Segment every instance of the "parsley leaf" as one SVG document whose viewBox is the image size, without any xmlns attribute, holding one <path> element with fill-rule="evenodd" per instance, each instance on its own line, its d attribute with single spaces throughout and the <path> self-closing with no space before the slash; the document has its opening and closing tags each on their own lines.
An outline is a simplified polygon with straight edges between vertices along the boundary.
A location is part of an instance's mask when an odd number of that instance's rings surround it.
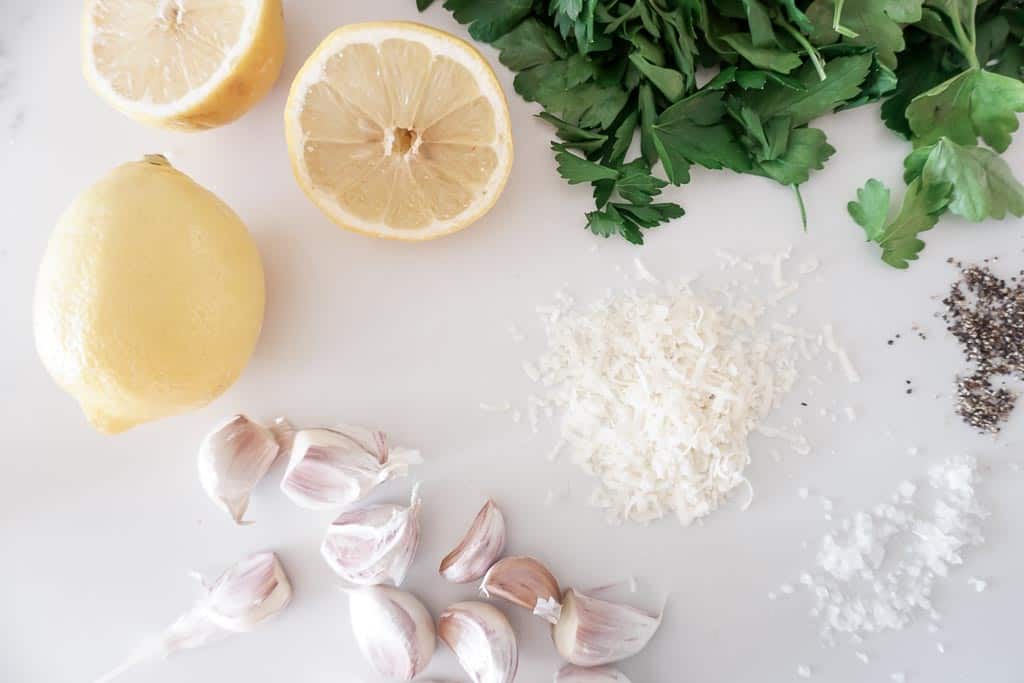
<svg viewBox="0 0 1024 683">
<path fill-rule="evenodd" d="M 798 128 L 789 132 L 787 145 L 784 152 L 776 157 L 755 163 L 751 173 L 769 177 L 784 185 L 800 185 L 808 180 L 811 170 L 820 170 L 836 150 L 828 143 L 824 132 L 815 128 Z"/>
<path fill-rule="evenodd" d="M 532 0 L 445 0 L 444 7 L 452 12 L 456 20 L 464 24 L 469 24 L 469 32 L 474 39 L 486 42 L 491 42 L 501 37 L 529 15 L 532 5 Z"/>
<path fill-rule="evenodd" d="M 646 161 L 641 157 L 621 167 L 615 189 L 622 198 L 632 204 L 640 206 L 650 205 L 653 198 L 669 183 L 652 175 Z"/>
<path fill-rule="evenodd" d="M 652 141 L 668 178 L 674 185 L 689 182 L 689 167 L 692 162 L 712 169 L 727 168 L 743 172 L 750 168 L 749 157 L 729 126 L 725 124 L 726 109 L 721 91 L 706 91 L 677 103 L 664 110 L 652 127 Z"/>
<path fill-rule="evenodd" d="M 912 132 L 906 116 L 907 107 L 917 96 L 947 80 L 955 74 L 948 67 L 944 58 L 945 49 L 930 41 L 920 40 L 901 54 L 895 71 L 896 81 L 894 90 L 881 107 L 881 114 L 885 125 L 908 139 L 912 137 Z"/>
<path fill-rule="evenodd" d="M 962 146 L 943 137 L 933 147 L 916 150 L 912 157 L 917 157 L 916 163 L 908 157 L 908 182 L 912 182 L 915 177 L 919 177 L 924 185 L 947 188 L 950 194 L 949 211 L 973 221 L 978 222 L 988 218 L 1002 219 L 1009 213 L 1018 217 L 1024 215 L 1024 188 L 1014 176 L 1006 161 L 987 148 L 974 146 Z M 926 159 L 920 162 L 922 154 Z"/>
<path fill-rule="evenodd" d="M 922 185 L 921 179 L 915 179 L 908 187 L 899 211 L 892 221 L 887 221 L 890 202 L 890 191 L 877 179 L 870 179 L 857 193 L 857 201 L 850 202 L 847 207 L 850 215 L 864 230 L 868 241 L 874 242 L 882 248 L 882 261 L 894 267 L 905 270 L 909 265 L 909 261 L 916 260 L 925 243 L 918 238 L 919 234 L 934 227 L 949 200 L 948 194 Z"/>
<path fill-rule="evenodd" d="M 922 11 L 922 0 L 814 0 L 807 9 L 807 14 L 814 26 L 813 40 L 820 45 L 829 44 L 841 40 L 846 43 L 876 48 L 882 63 L 891 69 L 897 65 L 897 54 L 905 48 L 903 25 L 920 21 Z M 840 25 L 848 31 L 842 36 L 835 28 Z"/>
<path fill-rule="evenodd" d="M 737 53 L 756 67 L 767 69 L 783 73 L 789 73 L 800 66 L 802 62 L 801 58 L 794 52 L 773 46 L 765 47 L 760 47 L 754 44 L 750 35 L 745 33 L 731 33 L 719 37 Z"/>
<path fill-rule="evenodd" d="M 774 83 L 767 84 L 764 90 L 751 93 L 746 101 L 766 120 L 780 114 L 790 115 L 795 126 L 803 125 L 820 116 L 830 112 L 859 95 L 861 85 L 867 76 L 872 64 L 871 53 L 834 58 L 825 65 L 826 79 L 820 80 L 812 64 L 805 64 L 794 76 L 805 87 L 802 91 Z"/>
<path fill-rule="evenodd" d="M 616 180 L 619 176 L 619 171 L 588 160 L 571 153 L 566 149 L 566 145 L 553 142 L 552 147 L 556 152 L 555 157 L 558 164 L 558 173 L 570 184 L 575 184 L 605 180 Z"/>
<path fill-rule="evenodd" d="M 1024 83 L 1015 79 L 979 69 L 970 69 L 923 93 L 913 100 L 907 108 L 906 115 L 916 145 L 931 145 L 944 136 L 962 145 L 974 145 L 980 137 L 995 150 L 1002 152 L 1010 145 L 1012 133 L 1018 128 L 1017 113 L 1024 111 Z"/>
<path fill-rule="evenodd" d="M 529 18 L 494 42 L 494 46 L 500 50 L 500 61 L 507 67 L 516 71 L 521 71 L 568 57 L 569 53 L 561 38 L 555 30 L 533 18 Z"/>
<path fill-rule="evenodd" d="M 546 112 L 541 112 L 536 116 L 555 127 L 557 136 L 563 141 L 566 148 L 578 149 L 586 153 L 594 152 L 603 148 L 608 138 L 607 135 L 573 125 Z"/>
</svg>

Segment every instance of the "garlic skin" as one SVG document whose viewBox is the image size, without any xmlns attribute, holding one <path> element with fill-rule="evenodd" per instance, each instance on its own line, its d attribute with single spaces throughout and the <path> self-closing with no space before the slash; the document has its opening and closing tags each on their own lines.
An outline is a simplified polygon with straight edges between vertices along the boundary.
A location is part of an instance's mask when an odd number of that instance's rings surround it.
<svg viewBox="0 0 1024 683">
<path fill-rule="evenodd" d="M 610 667 L 586 668 L 568 664 L 557 672 L 554 678 L 554 683 L 631 683 L 629 679 L 619 671 Z"/>
<path fill-rule="evenodd" d="M 279 445 L 281 456 L 290 456 L 295 434 L 297 430 L 287 418 L 280 416 L 273 420 L 273 421 L 268 427 L 273 434 Z"/>
<path fill-rule="evenodd" d="M 518 667 L 518 649 L 515 633 L 507 618 L 496 608 L 486 603 L 473 601 L 456 603 L 445 610 L 439 618 L 438 636 L 450 648 L 473 683 L 513 683 Z"/>
<path fill-rule="evenodd" d="M 381 677 L 391 680 L 411 680 L 429 664 L 436 648 L 436 635 L 433 620 L 425 606 L 413 594 L 385 586 L 372 586 L 349 590 L 350 616 L 354 636 L 360 650 L 365 658 Z"/>
<path fill-rule="evenodd" d="M 238 414 L 221 424 L 204 438 L 199 448 L 198 459 L 199 480 L 206 494 L 231 516 L 236 523 L 241 524 L 249 503 L 251 491 L 265 475 L 278 456 L 280 447 L 272 431 L 243 415 Z"/>
<path fill-rule="evenodd" d="M 409 507 L 390 504 L 373 505 L 343 513 L 329 526 L 321 547 L 321 554 L 333 571 L 348 583 L 354 585 L 375 585 L 388 584 L 396 587 L 401 585 L 420 545 L 420 515 L 421 501 L 418 482 L 413 488 Z"/>
<path fill-rule="evenodd" d="M 570 588 L 563 597 L 561 615 L 557 623 L 552 628 L 553 639 L 558 652 L 567 661 L 580 667 L 595 667 L 613 663 L 634 655 L 644 648 L 660 626 L 661 615 L 654 616 L 631 606 L 614 603 L 587 596 Z"/>
<path fill-rule="evenodd" d="M 149 639 L 128 658 L 112 670 L 97 679 L 94 683 L 108 683 L 145 660 L 166 657 L 179 650 L 201 647 L 234 633 L 247 632 L 285 608 L 290 601 L 292 593 L 291 584 L 276 554 L 265 552 L 251 555 L 238 562 L 226 571 L 211 585 L 203 584 L 206 593 L 193 607 L 157 636 Z"/>
<path fill-rule="evenodd" d="M 531 557 L 520 556 L 505 558 L 496 563 L 486 574 L 480 587 L 480 591 L 486 598 L 497 597 L 529 610 L 553 624 L 558 622 L 561 609 L 560 599 L 561 593 L 557 580 L 543 564 Z"/>
<path fill-rule="evenodd" d="M 443 578 L 454 583 L 466 583 L 480 579 L 501 555 L 505 548 L 507 536 L 504 517 L 500 510 L 492 500 L 488 499 L 475 518 L 470 528 L 457 546 L 441 562 L 439 572 Z"/>
<path fill-rule="evenodd" d="M 407 475 L 409 465 L 423 462 L 418 451 L 400 448 L 389 448 L 384 433 L 359 427 L 342 427 L 337 429 L 306 429 L 295 432 L 289 464 L 281 484 L 282 491 L 294 502 L 301 507 L 314 510 L 341 508 L 364 498 L 377 486 L 395 477 Z"/>
</svg>

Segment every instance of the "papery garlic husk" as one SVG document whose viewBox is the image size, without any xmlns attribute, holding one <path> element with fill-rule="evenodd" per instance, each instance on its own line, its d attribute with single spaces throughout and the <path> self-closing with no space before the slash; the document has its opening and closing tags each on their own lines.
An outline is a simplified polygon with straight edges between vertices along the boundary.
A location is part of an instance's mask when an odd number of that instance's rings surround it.
<svg viewBox="0 0 1024 683">
<path fill-rule="evenodd" d="M 438 636 L 453 652 L 473 683 L 513 683 L 518 667 L 518 650 L 516 637 L 513 628 L 503 613 L 488 603 L 471 601 L 457 603 L 444 610 L 439 619 Z"/>
<path fill-rule="evenodd" d="M 581 667 L 571 664 L 567 664 L 557 672 L 554 678 L 554 683 L 630 683 L 629 679 L 621 672 L 611 667 L 603 667 L 591 668 Z"/>
<path fill-rule="evenodd" d="M 505 558 L 496 563 L 486 574 L 480 587 L 480 591 L 485 597 L 505 599 L 519 606 L 529 610 L 553 624 L 557 623 L 561 610 L 560 598 L 561 594 L 557 580 L 545 566 L 534 558 L 520 556 Z"/>
<path fill-rule="evenodd" d="M 279 445 L 281 455 L 286 457 L 290 456 L 295 435 L 297 431 L 290 421 L 286 418 L 278 416 L 268 427 L 273 434 Z"/>
<path fill-rule="evenodd" d="M 507 535 L 505 522 L 502 512 L 490 498 L 476 516 L 470 528 L 457 546 L 441 562 L 439 573 L 447 580 L 454 583 L 466 583 L 480 579 L 501 555 L 505 548 Z"/>
<path fill-rule="evenodd" d="M 570 588 L 563 596 L 561 615 L 557 623 L 552 628 L 553 641 L 560 655 L 568 662 L 583 667 L 595 667 L 613 663 L 634 655 L 643 649 L 660 626 L 661 614 L 655 616 L 630 606 L 602 600 L 583 594 Z"/>
<path fill-rule="evenodd" d="M 435 651 L 436 635 L 433 620 L 425 606 L 413 594 L 386 586 L 373 586 L 348 590 L 350 605 L 350 617 L 354 636 L 360 650 L 371 665 L 381 676 L 390 680 L 411 680 L 428 665 Z"/>
<path fill-rule="evenodd" d="M 198 457 L 198 468 L 200 482 L 208 496 L 229 513 L 236 523 L 241 523 L 249 502 L 251 491 L 265 475 L 279 454 L 279 444 L 271 430 L 240 414 L 226 421 L 205 437 L 200 446 Z"/>
<path fill-rule="evenodd" d="M 304 429 L 295 433 L 288 467 L 281 485 L 282 491 L 298 505 L 308 509 L 328 509 L 342 507 L 363 499 L 379 485 L 395 477 L 407 475 L 409 465 L 423 462 L 418 451 L 400 448 L 389 448 L 384 433 L 359 427 L 342 427 L 337 429 Z"/>
<path fill-rule="evenodd" d="M 389 584 L 396 587 L 401 585 L 420 545 L 420 525 L 419 520 L 421 504 L 418 482 L 413 488 L 409 507 L 390 504 L 373 505 L 343 513 L 329 526 L 321 547 L 321 554 L 333 571 L 350 584 L 359 585 L 374 585 Z"/>
<path fill-rule="evenodd" d="M 165 657 L 178 650 L 196 648 L 218 640 L 231 633 L 251 631 L 260 623 L 279 612 L 289 603 L 292 593 L 290 582 L 276 554 L 266 552 L 251 555 L 232 566 L 211 585 L 204 584 L 205 594 L 193 608 L 180 617 L 160 635 L 147 641 L 130 657 L 111 671 L 97 679 L 95 683 L 107 683 L 145 660 Z"/>
</svg>

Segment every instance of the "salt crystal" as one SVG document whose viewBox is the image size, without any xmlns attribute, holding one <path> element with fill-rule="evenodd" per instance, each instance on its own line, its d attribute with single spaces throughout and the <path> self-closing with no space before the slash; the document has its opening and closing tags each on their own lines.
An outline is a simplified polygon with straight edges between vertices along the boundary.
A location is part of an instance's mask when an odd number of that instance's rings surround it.
<svg viewBox="0 0 1024 683">
<path fill-rule="evenodd" d="M 805 665 L 798 665 L 796 670 L 797 676 L 801 678 L 808 679 L 811 677 L 812 672 L 809 666 Z"/>
<path fill-rule="evenodd" d="M 988 585 L 987 581 L 976 577 L 968 577 L 968 583 L 973 587 L 976 592 L 982 592 L 987 589 Z"/>
</svg>

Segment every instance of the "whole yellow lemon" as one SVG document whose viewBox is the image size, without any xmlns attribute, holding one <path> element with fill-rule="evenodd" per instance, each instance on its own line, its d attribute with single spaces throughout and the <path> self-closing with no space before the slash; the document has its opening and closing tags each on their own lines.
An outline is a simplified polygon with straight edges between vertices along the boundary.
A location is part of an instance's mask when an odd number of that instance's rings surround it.
<svg viewBox="0 0 1024 683">
<path fill-rule="evenodd" d="M 35 346 L 45 367 L 60 386 L 78 401 L 88 420 L 101 432 L 117 433 L 141 423 L 201 407 L 220 395 L 238 378 L 253 350 L 261 328 L 265 301 L 264 278 L 260 255 L 244 223 L 222 200 L 170 165 L 164 157 L 154 154 L 139 162 L 123 164 L 79 195 L 61 217 L 51 237 L 40 267 L 34 305 Z"/>
</svg>

